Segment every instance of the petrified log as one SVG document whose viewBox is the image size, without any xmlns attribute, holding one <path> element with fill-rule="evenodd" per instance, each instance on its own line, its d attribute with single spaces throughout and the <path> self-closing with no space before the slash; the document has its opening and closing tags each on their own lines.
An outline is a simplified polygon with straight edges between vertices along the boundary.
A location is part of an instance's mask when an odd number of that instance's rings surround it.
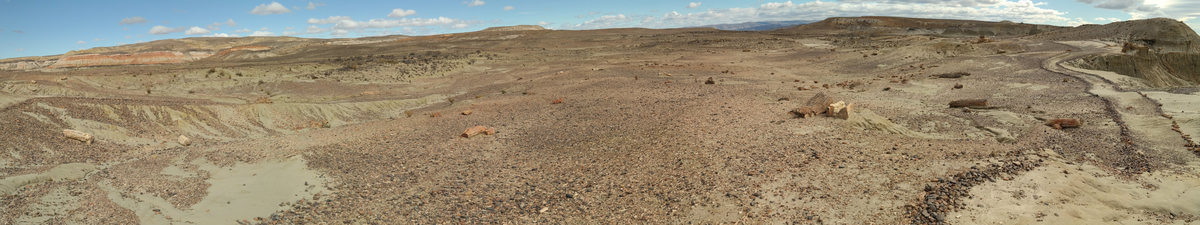
<svg viewBox="0 0 1200 225">
<path fill-rule="evenodd" d="M 802 106 L 791 111 L 794 114 L 799 117 L 809 118 L 818 114 L 826 113 L 829 105 L 834 103 L 834 101 L 823 93 L 818 93 L 811 98 Z"/>
<path fill-rule="evenodd" d="M 475 136 L 479 134 L 492 135 L 496 133 L 495 129 L 493 128 L 486 127 L 481 125 L 479 125 L 466 129 L 461 136 L 467 138 L 469 138 Z"/>
<path fill-rule="evenodd" d="M 956 100 L 949 103 L 949 106 L 952 108 L 971 107 L 969 108 L 982 108 L 987 107 L 987 99 L 964 99 L 962 100 Z"/>
<path fill-rule="evenodd" d="M 1073 128 L 1077 128 L 1081 126 L 1081 122 L 1077 119 L 1067 118 L 1057 118 L 1059 119 L 1054 119 L 1047 121 L 1046 125 L 1053 127 L 1055 129 Z"/>
<path fill-rule="evenodd" d="M 191 142 L 192 143 L 191 139 L 183 135 L 180 135 L 178 139 L 178 143 L 184 146 L 190 146 Z"/>
<path fill-rule="evenodd" d="M 963 72 L 956 72 L 954 73 L 947 73 L 935 75 L 936 76 L 939 78 L 960 78 L 964 76 L 969 76 L 970 74 L 971 73 Z"/>
<path fill-rule="evenodd" d="M 63 132 L 64 136 L 70 139 L 72 139 L 90 144 L 93 142 L 94 138 L 92 135 L 81 131 L 72 130 L 68 129 L 64 129 Z"/>
</svg>

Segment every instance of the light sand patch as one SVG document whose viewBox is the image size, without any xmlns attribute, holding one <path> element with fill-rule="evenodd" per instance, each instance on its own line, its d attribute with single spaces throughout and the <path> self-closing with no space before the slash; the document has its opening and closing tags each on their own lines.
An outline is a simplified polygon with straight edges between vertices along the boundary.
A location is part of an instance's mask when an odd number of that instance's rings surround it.
<svg viewBox="0 0 1200 225">
<path fill-rule="evenodd" d="M 1050 87 L 1045 85 L 1041 85 L 1029 83 L 1007 83 L 1004 85 L 1010 88 L 1023 88 L 1028 89 L 1033 91 L 1037 91 L 1045 89 Z"/>
<path fill-rule="evenodd" d="M 16 219 L 16 224 L 50 224 L 49 219 L 67 217 L 70 210 L 78 208 L 79 197 L 72 195 L 70 186 L 58 186 L 39 198 L 37 202 L 31 205 L 29 211 L 39 212 L 36 214 L 26 214 L 21 216 Z"/>
<path fill-rule="evenodd" d="M 1090 74 L 1097 76 L 1124 88 L 1140 89 L 1149 87 L 1146 83 L 1145 79 L 1119 74 L 1114 72 L 1098 70 L 1093 70 L 1078 68 L 1064 63 L 1062 66 L 1071 70 L 1077 71 Z"/>
<path fill-rule="evenodd" d="M 106 183 L 100 183 L 101 188 L 107 190 L 109 199 L 123 207 L 132 210 L 143 224 L 164 224 L 171 223 L 194 224 L 230 224 L 234 221 L 268 216 L 272 213 L 285 208 L 279 204 L 299 200 L 326 190 L 323 185 L 325 180 L 314 171 L 308 169 L 304 160 L 298 156 L 289 159 L 277 161 L 265 161 L 253 164 L 240 163 L 230 167 L 218 167 L 202 160 L 192 163 L 209 172 L 210 178 L 206 181 L 212 185 L 207 189 L 207 195 L 199 202 L 187 209 L 178 209 L 164 199 L 147 194 L 125 193 L 126 198 L 114 187 Z"/>
<path fill-rule="evenodd" d="M 7 195 L 13 194 L 20 190 L 20 188 L 26 185 L 43 182 L 58 180 L 73 180 L 82 178 L 87 174 L 97 169 L 95 165 L 84 163 L 72 163 L 57 166 L 45 172 L 36 174 L 28 174 L 9 177 L 0 180 L 0 194 Z"/>
<path fill-rule="evenodd" d="M 1162 104 L 1161 108 L 1163 112 L 1171 116 L 1178 125 L 1183 133 L 1190 136 L 1195 140 L 1200 140 L 1200 110 L 1200 93 L 1182 94 L 1177 94 L 1165 92 L 1156 92 L 1144 92 L 1149 98 L 1153 99 Z"/>
<path fill-rule="evenodd" d="M 895 88 L 900 91 L 911 93 L 926 95 L 933 95 L 937 93 L 944 88 L 940 87 L 935 84 L 921 82 L 915 81 L 910 81 L 908 85 Z"/>
<path fill-rule="evenodd" d="M 1194 175 L 1194 170 L 1200 166 L 1194 163 L 1189 167 L 1192 172 L 1180 173 L 1165 171 L 1144 174 L 1138 177 L 1138 181 L 1123 180 L 1093 165 L 1076 163 L 1070 165 L 1054 154 L 1043 166 L 1010 180 L 984 184 L 970 190 L 973 197 L 965 201 L 967 208 L 951 214 L 947 219 L 950 224 L 1032 224 L 1036 223 L 1053 224 L 1186 224 L 1186 221 L 1159 221 L 1145 213 L 1185 215 L 1200 215 L 1200 178 Z"/>
<path fill-rule="evenodd" d="M 883 131 L 893 134 L 898 134 L 911 137 L 924 138 L 937 138 L 934 136 L 929 134 L 913 131 L 903 126 L 894 123 L 887 118 L 876 114 L 868 109 L 857 109 L 846 121 L 850 126 L 867 130 Z"/>
</svg>

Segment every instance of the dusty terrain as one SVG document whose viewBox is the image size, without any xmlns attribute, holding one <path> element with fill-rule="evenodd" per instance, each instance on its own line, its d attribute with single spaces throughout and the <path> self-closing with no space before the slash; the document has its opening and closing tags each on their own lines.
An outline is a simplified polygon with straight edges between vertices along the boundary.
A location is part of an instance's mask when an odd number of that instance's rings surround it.
<svg viewBox="0 0 1200 225">
<path fill-rule="evenodd" d="M 7 224 L 458 224 L 466 223 L 665 224 L 771 223 L 783 224 L 1200 224 L 1200 150 L 1190 137 L 1200 132 L 1200 91 L 1197 87 L 1195 33 L 1176 21 L 1157 19 L 1076 28 L 999 22 L 865 17 L 841 18 L 772 31 L 738 32 L 707 29 L 620 29 L 573 31 L 544 30 L 534 26 L 506 27 L 477 32 L 416 37 L 396 36 L 346 39 L 254 38 L 191 38 L 87 50 L 61 55 L 0 60 L 0 108 L 0 222 Z M 791 113 L 819 93 L 852 105 L 845 119 L 820 115 L 799 117 Z M 950 101 L 986 98 L 986 107 L 950 107 Z M 93 135 L 90 143 L 64 137 L 65 128 Z M 463 131 L 476 126 L 495 130 L 463 137 Z M 1155 32 L 1110 32 L 1141 27 Z"/>
</svg>

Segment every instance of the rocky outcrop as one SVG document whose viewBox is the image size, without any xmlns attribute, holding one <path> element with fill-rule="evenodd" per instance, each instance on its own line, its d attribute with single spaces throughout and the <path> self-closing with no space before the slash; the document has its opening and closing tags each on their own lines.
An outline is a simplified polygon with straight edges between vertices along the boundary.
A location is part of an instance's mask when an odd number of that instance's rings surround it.
<svg viewBox="0 0 1200 225">
<path fill-rule="evenodd" d="M 1123 21 L 1102 25 L 1085 25 L 1077 27 L 1052 31 L 1030 36 L 1030 39 L 1061 41 L 1092 40 L 1101 40 L 1119 43 L 1130 42 L 1147 46 L 1151 49 L 1160 52 L 1181 52 L 1200 53 L 1200 36 L 1184 23 L 1177 20 L 1165 18 L 1156 18 L 1152 19 Z"/>
<path fill-rule="evenodd" d="M 1165 53 L 1156 53 L 1156 50 L 1144 45 L 1132 43 L 1127 43 L 1123 50 L 1124 54 L 1114 54 L 1096 55 L 1085 57 L 1069 62 L 1077 67 L 1088 69 L 1108 71 L 1123 75 L 1140 78 L 1150 87 L 1166 87 L 1189 86 L 1200 84 L 1200 53 L 1169 52 Z"/>
<path fill-rule="evenodd" d="M 153 52 L 147 52 L 128 54 L 93 54 L 66 56 L 61 58 L 56 62 L 50 65 L 49 68 L 65 68 L 78 67 L 101 66 L 126 65 L 161 64 L 180 63 L 193 61 L 211 56 L 213 53 L 200 51 L 187 52 L 165 51 L 155 51 Z"/>
<path fill-rule="evenodd" d="M 48 61 L 22 61 L 12 62 L 0 63 L 0 70 L 30 70 L 44 67 L 51 64 L 55 64 L 55 61 L 52 60 Z"/>
</svg>

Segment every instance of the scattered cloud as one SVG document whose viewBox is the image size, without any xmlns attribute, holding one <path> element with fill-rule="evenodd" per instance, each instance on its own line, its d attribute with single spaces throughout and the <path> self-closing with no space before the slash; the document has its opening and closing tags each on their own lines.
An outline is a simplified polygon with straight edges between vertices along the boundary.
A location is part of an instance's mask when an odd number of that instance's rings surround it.
<svg viewBox="0 0 1200 225">
<path fill-rule="evenodd" d="M 540 21 L 539 20 L 538 25 L 543 26 L 551 25 L 553 23 L 551 23 L 544 21 Z"/>
<path fill-rule="evenodd" d="M 737 23 L 757 21 L 818 20 L 833 17 L 878 15 L 885 11 L 890 16 L 953 19 L 964 19 L 998 21 L 1005 20 L 1032 23 L 1066 24 L 1073 19 L 1064 17 L 1065 12 L 1044 8 L 1045 3 L 1027 0 L 850 0 L 841 0 L 836 2 L 818 1 L 795 3 L 791 1 L 781 2 L 767 2 L 755 7 L 712 9 L 702 12 L 689 13 L 669 12 L 660 16 L 612 14 L 601 16 L 575 25 L 563 24 L 561 28 L 588 29 L 619 27 L 637 27 L 660 28 L 697 26 L 709 24 Z"/>
<path fill-rule="evenodd" d="M 331 16 L 325 19 L 321 19 L 311 18 L 307 20 L 307 23 L 312 24 L 329 24 L 336 23 L 339 21 L 348 20 L 352 20 L 350 17 L 346 16 Z"/>
<path fill-rule="evenodd" d="M 173 28 L 160 25 L 156 25 L 150 29 L 148 33 L 156 35 L 161 35 L 179 32 L 184 31 L 184 28 L 181 27 Z"/>
<path fill-rule="evenodd" d="M 468 21 L 449 18 L 445 17 L 429 18 L 413 18 L 383 19 L 355 20 L 347 16 L 331 16 L 323 19 L 313 18 L 308 19 L 306 23 L 313 24 L 309 26 L 305 33 L 309 34 L 329 31 L 332 36 L 340 36 L 348 34 L 352 32 L 356 33 L 375 34 L 391 34 L 393 28 L 408 29 L 415 27 L 420 27 L 439 26 L 447 28 L 465 28 L 480 22 L 476 21 Z M 333 24 L 326 28 L 317 27 L 317 25 Z M 402 12 L 408 10 L 393 10 L 393 12 Z"/>
<path fill-rule="evenodd" d="M 349 31 L 347 30 L 339 29 L 337 30 L 333 30 L 331 33 L 332 36 L 343 36 L 349 33 Z"/>
<path fill-rule="evenodd" d="M 211 33 L 211 31 L 207 29 L 199 27 L 193 26 L 188 29 L 183 33 L 186 35 L 199 35 Z"/>
<path fill-rule="evenodd" d="M 240 36 L 235 34 L 221 33 L 216 33 L 209 35 L 205 35 L 205 37 L 238 37 Z"/>
<path fill-rule="evenodd" d="M 416 14 L 416 11 L 411 9 L 407 10 L 401 8 L 397 8 L 390 11 L 392 12 L 388 14 L 388 17 L 396 18 L 400 18 L 405 17 Z"/>
<path fill-rule="evenodd" d="M 247 36 L 274 36 L 276 35 L 272 32 L 268 31 L 255 31 L 251 34 Z"/>
<path fill-rule="evenodd" d="M 312 34 L 323 33 L 328 31 L 328 29 L 317 27 L 319 26 L 313 25 L 311 25 L 305 29 L 305 34 Z"/>
<path fill-rule="evenodd" d="M 1171 18 L 1185 22 L 1194 29 L 1200 28 L 1200 21 L 1191 21 L 1195 18 L 1200 17 L 1200 1 L 1189 1 L 1177 0 L 1173 1 L 1151 0 L 1076 0 L 1092 6 L 1098 8 L 1120 10 L 1129 14 L 1131 19 L 1143 19 L 1159 17 Z"/>
<path fill-rule="evenodd" d="M 236 33 L 250 33 L 251 31 L 250 29 L 244 28 L 243 29 L 239 29 L 234 31 Z"/>
<path fill-rule="evenodd" d="M 630 26 L 629 22 L 633 20 L 632 18 L 623 14 L 619 14 L 615 15 L 604 15 L 599 17 L 599 18 L 583 22 L 583 23 L 575 25 L 576 28 L 591 29 L 602 28 L 625 27 Z"/>
<path fill-rule="evenodd" d="M 696 8 L 702 5 L 702 2 L 690 2 L 687 7 L 688 8 Z"/>
<path fill-rule="evenodd" d="M 251 14 L 262 15 L 267 15 L 282 14 L 292 12 L 288 8 L 277 2 L 272 2 L 268 4 L 261 4 L 252 9 Z"/>
<path fill-rule="evenodd" d="M 487 3 L 481 0 L 472 0 L 468 2 L 466 2 L 466 3 L 468 7 L 471 7 L 482 6 L 486 4 Z"/>
<path fill-rule="evenodd" d="M 318 7 L 321 7 L 327 5 L 323 3 L 319 3 L 309 2 L 306 8 L 306 9 L 310 10 L 314 10 Z"/>
<path fill-rule="evenodd" d="M 23 48 L 18 48 L 16 49 L 15 50 L 15 51 L 20 52 L 22 52 L 26 50 Z"/>
<path fill-rule="evenodd" d="M 85 44 L 88 42 L 84 41 L 80 40 L 81 41 L 77 41 L 76 44 Z"/>
<path fill-rule="evenodd" d="M 237 26 L 237 23 L 232 19 L 228 19 L 225 23 L 226 26 L 231 26 L 229 27 L 236 26 Z"/>
<path fill-rule="evenodd" d="M 510 11 L 516 9 L 512 6 L 505 6 L 503 9 L 503 10 L 508 11 Z"/>
<path fill-rule="evenodd" d="M 137 16 L 134 17 L 124 18 L 120 20 L 119 24 L 122 25 L 136 24 L 149 22 L 148 21 L 148 20 L 143 17 Z"/>
</svg>

